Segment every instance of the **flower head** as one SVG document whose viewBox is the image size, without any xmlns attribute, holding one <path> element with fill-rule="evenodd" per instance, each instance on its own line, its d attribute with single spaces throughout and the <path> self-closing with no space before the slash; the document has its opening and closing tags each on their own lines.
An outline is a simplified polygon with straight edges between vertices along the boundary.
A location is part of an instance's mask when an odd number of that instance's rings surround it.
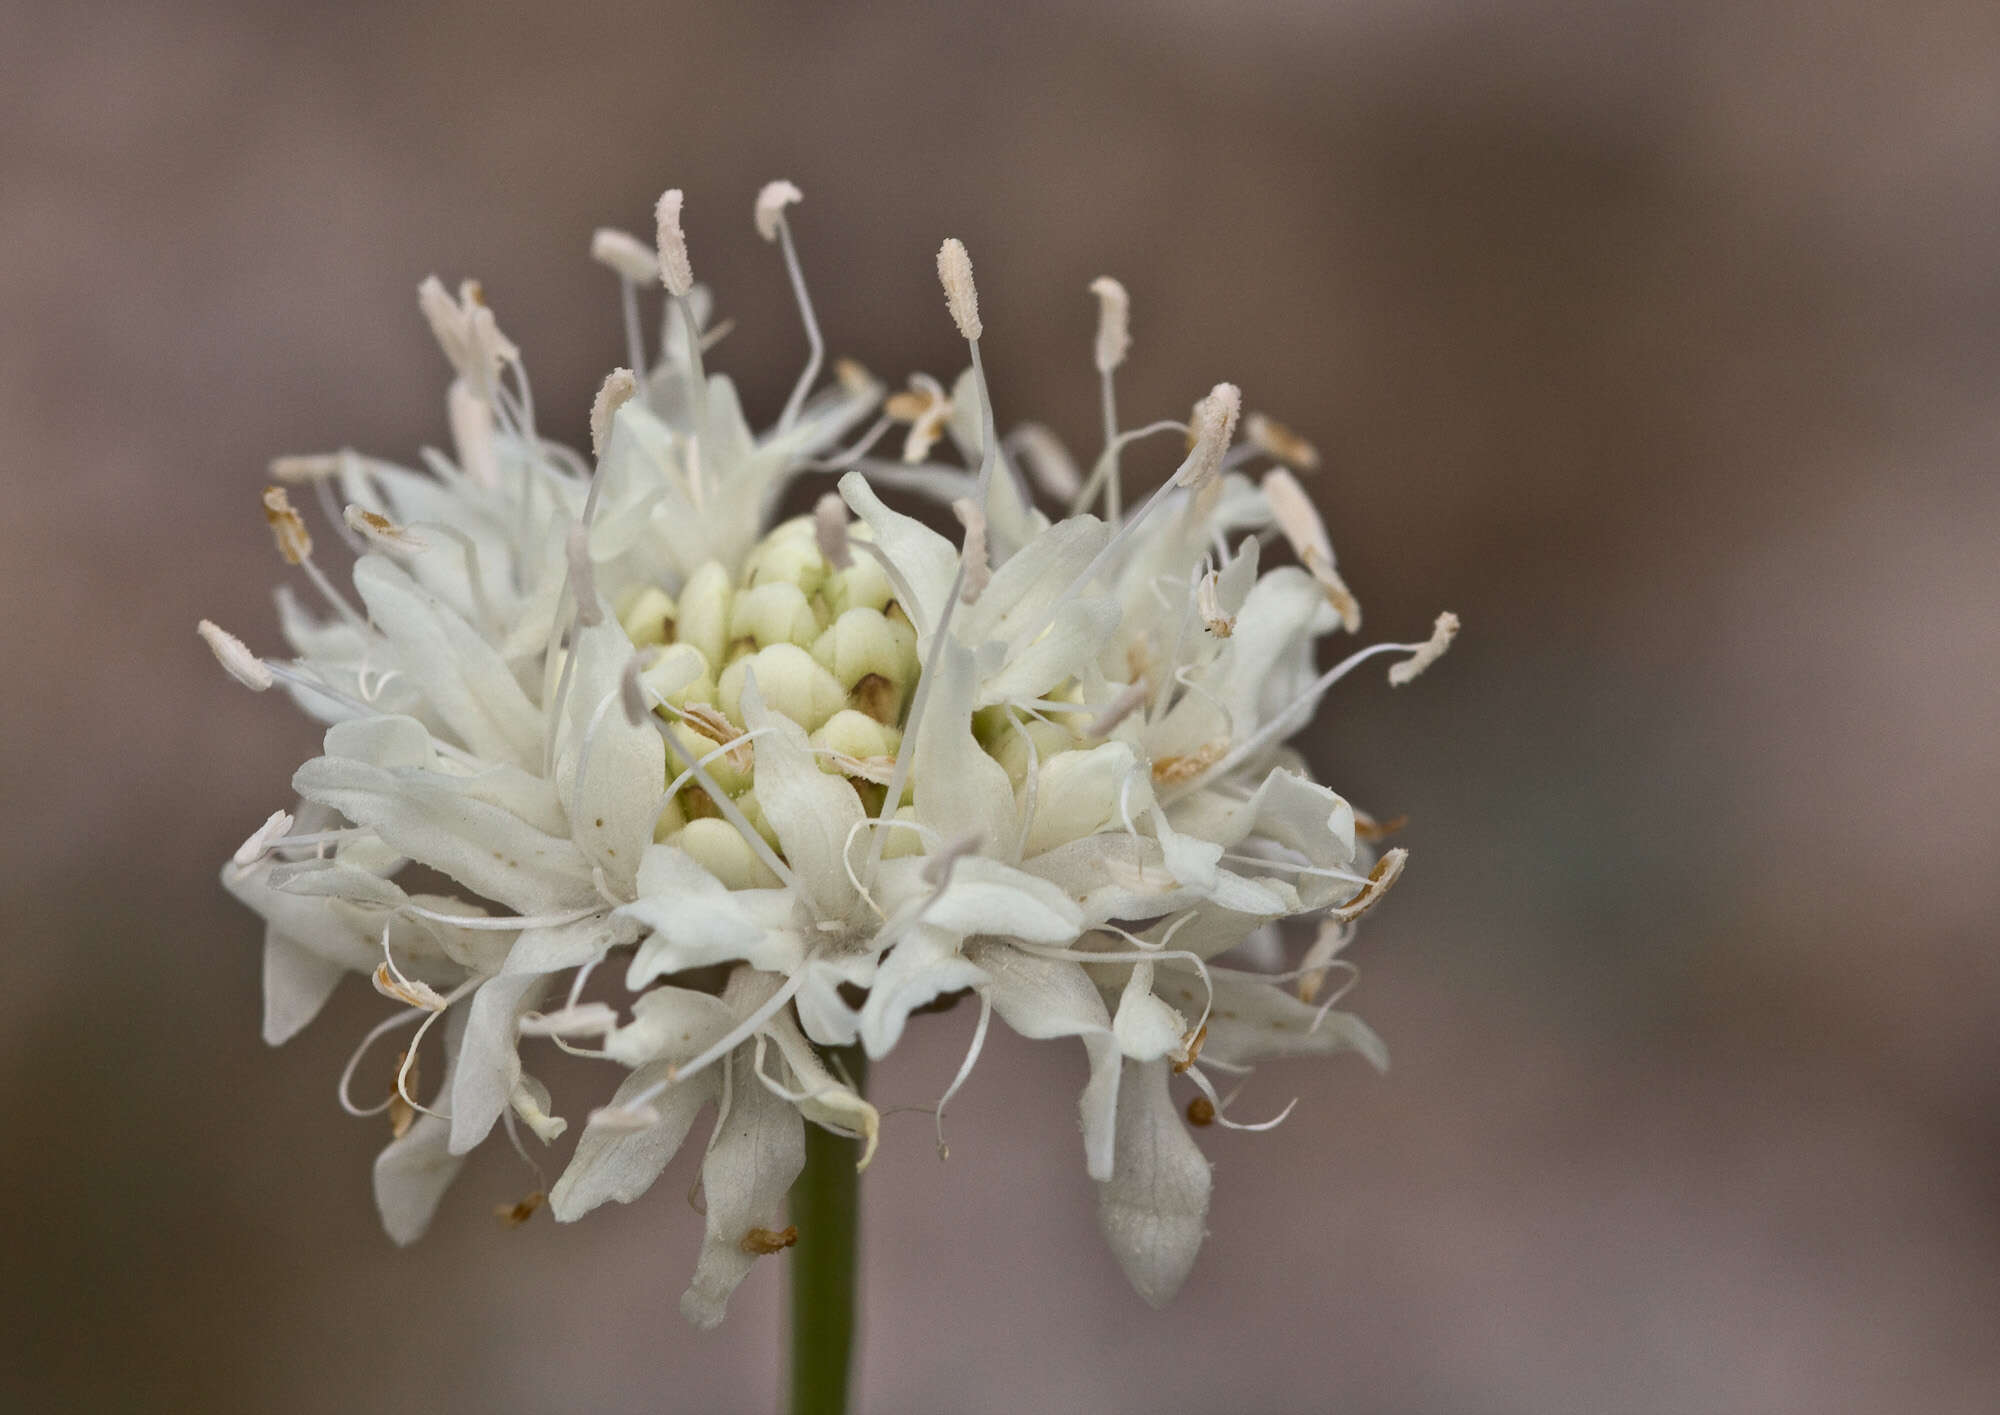
<svg viewBox="0 0 2000 1415">
<path fill-rule="evenodd" d="M 1164 1303 L 1185 1278 L 1203 1235 L 1210 1174 L 1171 1094 L 1192 1087 L 1191 1123 L 1243 1126 L 1215 1085 L 1265 1057 L 1353 1050 L 1382 1065 L 1382 1045 L 1324 989 L 1354 920 L 1400 876 L 1405 851 L 1376 857 L 1353 809 L 1285 746 L 1333 682 L 1377 652 L 1407 656 L 1398 683 L 1438 658 L 1458 626 L 1448 615 L 1427 643 L 1376 645 L 1316 673 L 1315 642 L 1353 618 L 1323 525 L 1290 472 L 1242 473 L 1272 442 L 1235 443 L 1240 393 L 1221 382 L 1180 422 L 1119 431 L 1109 381 L 1127 348 L 1124 287 L 1097 281 L 1107 448 L 1086 480 L 1044 429 L 1000 440 L 981 362 L 982 327 L 966 248 L 945 241 L 938 274 L 972 365 L 950 388 L 921 375 L 895 399 L 852 364 L 818 387 L 823 348 L 785 216 L 799 189 L 774 182 L 758 198 L 754 226 L 781 248 L 812 352 L 777 422 L 753 431 L 727 376 L 706 373 L 708 295 L 692 282 L 678 189 L 657 205 L 658 251 L 610 230 L 591 243 L 626 295 L 663 278 L 669 301 L 659 351 L 607 376 L 592 411 L 589 457 L 540 437 L 525 368 L 477 287 L 425 282 L 420 301 L 456 374 L 447 401 L 455 453 L 417 472 L 353 453 L 281 460 L 278 481 L 310 487 L 356 557 L 350 593 L 320 567 L 302 518 L 279 486 L 263 502 L 285 560 L 301 568 L 318 605 L 279 592 L 288 657 L 264 658 L 206 620 L 200 631 L 229 673 L 251 688 L 282 687 L 326 728 L 323 750 L 296 771 L 297 807 L 272 814 L 223 869 L 224 885 L 265 918 L 265 1037 L 280 1043 L 312 1019 L 343 973 L 365 973 L 395 1008 L 363 1043 L 340 1086 L 349 1110 L 392 1116 L 375 1192 L 392 1238 L 419 1237 L 464 1155 L 499 1126 L 545 1146 L 571 1128 L 528 1065 L 546 1046 L 595 1057 L 628 1073 L 587 1115 L 548 1205 L 560 1221 L 645 1192 L 709 1106 L 717 1112 L 703 1163 L 707 1237 L 683 1310 L 707 1326 L 759 1255 L 783 1248 L 783 1208 L 809 1122 L 879 1144 L 882 1115 L 827 1058 L 827 1048 L 893 1049 L 919 1008 L 965 994 L 978 1011 L 967 1059 L 935 1105 L 941 1153 L 945 1104 L 972 1071 L 993 1015 L 1031 1039 L 1077 1038 L 1090 1064 L 1080 1103 L 1085 1169 L 1098 1184 L 1105 1235 L 1142 1297 Z M 1165 428 L 1187 435 L 1186 459 L 1136 510 L 1122 511 L 1119 450 Z M 373 1042 L 409 1028 L 383 1100 L 355 1102 L 353 1080 Z M 835 477 L 811 514 L 772 522 L 786 488 L 807 474 Z M 1035 507 L 1015 455 L 1073 502 L 1055 519 Z M 1297 967 L 1284 965 L 1281 935 L 1291 920 L 1325 921 Z M 869 455 L 896 420 L 911 425 L 902 462 Z M 926 500 L 956 513 L 956 540 L 910 512 Z M 1259 563 L 1280 536 L 1304 567 Z M 409 880 L 412 863 L 450 888 L 430 893 Z M 962 464 L 928 460 L 948 436 Z"/>
</svg>

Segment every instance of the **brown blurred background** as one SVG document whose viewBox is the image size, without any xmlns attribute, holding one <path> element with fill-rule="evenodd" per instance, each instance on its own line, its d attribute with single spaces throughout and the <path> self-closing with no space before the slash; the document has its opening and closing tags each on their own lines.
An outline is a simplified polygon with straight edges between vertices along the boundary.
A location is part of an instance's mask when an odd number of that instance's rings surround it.
<svg viewBox="0 0 2000 1415">
<path fill-rule="evenodd" d="M 984 6 L 486 4 L 5 5 L 0 121 L 0 411 L 9 468 L 0 554 L 8 680 L 0 1013 L 0 1404 L 10 1409 L 515 1412 L 770 1409 L 779 1383 L 782 1259 L 761 1267 L 716 1335 L 695 1335 L 675 1311 L 698 1238 L 686 1155 L 642 1204 L 503 1232 L 490 1213 L 534 1184 L 503 1146 L 480 1153 L 423 1245 L 395 1251 L 375 1226 L 367 1174 L 383 1133 L 335 1108 L 336 1071 L 380 1003 L 353 983 L 300 1040 L 273 1054 L 258 1042 L 258 925 L 215 885 L 218 862 L 276 805 L 313 730 L 219 674 L 191 630 L 207 614 L 275 648 L 268 587 L 281 573 L 254 504 L 269 455 L 349 444 L 402 459 L 443 438 L 443 366 L 413 306 L 420 276 L 477 274 L 528 357 L 547 426 L 581 440 L 590 393 L 622 351 L 613 283 L 583 254 L 593 225 L 647 226 L 660 187 L 685 186 L 695 266 L 739 326 L 717 357 L 768 418 L 803 354 L 777 258 L 751 234 L 750 199 L 768 177 L 800 182 L 802 256 L 832 345 L 890 376 L 959 366 L 930 263 L 942 235 L 963 236 L 976 259 L 1000 412 L 1093 443 L 1090 276 L 1117 273 L 1133 291 L 1136 348 L 1120 389 L 1129 420 L 1175 414 L 1220 377 L 1318 440 L 1331 464 L 1314 486 L 1374 631 L 1414 638 L 1446 606 L 1468 629 L 1440 669 L 1395 693 L 1371 674 L 1336 691 L 1309 745 L 1328 780 L 1379 814 L 1411 813 L 1412 875 L 1362 935 L 1358 1008 L 1388 1036 L 1397 1066 L 1270 1066 L 1253 1096 L 1300 1110 L 1272 1135 L 1203 1135 L 1219 1178 L 1209 1248 L 1173 1309 L 1143 1309 L 1098 1241 L 1074 1127 L 1075 1049 L 998 1045 L 956 1107 L 951 1163 L 939 1165 L 923 1115 L 893 1116 L 868 1184 L 864 1409 L 887 1412 L 1982 1412 L 2000 1408 L 2000 1070 L 1995 1061 L 2000 533 L 2000 10 L 1986 0 L 1771 5 L 1436 0 Z M 934 1100 L 971 1024 L 964 1010 L 927 1023 L 876 1075 L 884 1104 Z"/>
</svg>

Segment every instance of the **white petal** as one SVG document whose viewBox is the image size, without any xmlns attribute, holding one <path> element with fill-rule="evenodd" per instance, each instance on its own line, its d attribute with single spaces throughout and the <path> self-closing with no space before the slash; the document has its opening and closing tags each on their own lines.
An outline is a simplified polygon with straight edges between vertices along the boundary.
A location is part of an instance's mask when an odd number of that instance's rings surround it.
<svg viewBox="0 0 2000 1415">
<path fill-rule="evenodd" d="M 738 1019 L 735 1011 L 715 995 L 664 985 L 644 992 L 631 1003 L 632 1021 L 614 1031 L 606 1040 L 606 1049 L 613 1058 L 629 1066 L 640 1067 L 658 1060 L 678 1064 L 692 1059 L 727 1034 Z"/>
<path fill-rule="evenodd" d="M 753 673 L 744 679 L 742 710 L 746 727 L 761 734 L 755 744 L 757 798 L 806 899 L 819 919 L 846 918 L 858 900 L 857 892 L 842 860 L 849 834 L 866 816 L 858 795 L 844 779 L 821 771 L 800 725 L 766 709 Z"/>
<path fill-rule="evenodd" d="M 1172 1007 L 1152 994 L 1153 970 L 1152 963 L 1133 964 L 1112 1024 L 1123 1054 L 1128 1059 L 1145 1062 L 1155 1061 L 1178 1051 L 1187 1029 L 1185 1019 Z"/>
<path fill-rule="evenodd" d="M 464 745 L 478 755 L 527 767 L 535 762 L 541 746 L 542 716 L 526 696 L 502 656 L 453 609 L 416 584 L 402 569 L 381 556 L 367 555 L 357 561 L 353 580 L 372 620 L 392 644 L 399 666 Z"/>
<path fill-rule="evenodd" d="M 378 1153 L 373 1170 L 373 1188 L 378 1211 L 388 1236 L 399 1245 L 407 1246 L 423 1236 L 443 1195 L 465 1160 L 448 1148 L 449 1123 L 435 1116 L 420 1115 L 409 1130 Z"/>
<path fill-rule="evenodd" d="M 316 1016 L 340 979 L 350 970 L 289 940 L 273 928 L 267 928 L 263 959 L 263 1039 L 270 1045 L 279 1045 L 293 1037 Z"/>
<path fill-rule="evenodd" d="M 714 963 L 744 960 L 768 971 L 788 971 L 802 951 L 796 935 L 774 924 L 766 895 L 782 895 L 782 891 L 731 891 L 681 849 L 670 845 L 654 845 L 647 850 L 638 874 L 639 900 L 618 909 L 617 914 L 653 930 L 634 955 L 627 974 L 627 987 L 636 990 L 656 977 Z"/>
<path fill-rule="evenodd" d="M 909 1012 L 942 996 L 987 982 L 986 973 L 960 954 L 957 933 L 923 923 L 904 931 L 883 960 L 860 1016 L 860 1036 L 871 1058 L 880 1058 L 892 1049 L 903 1034 Z"/>
<path fill-rule="evenodd" d="M 742 1245 L 751 1228 L 781 1229 L 786 1196 L 804 1165 L 803 1123 L 795 1106 L 772 1094 L 749 1073 L 749 1051 L 741 1048 L 730 1060 L 730 1101 L 703 1166 L 703 1187 L 707 1202 L 706 1233 L 694 1277 L 680 1304 L 684 1315 L 699 1328 L 711 1329 L 722 1321 L 728 1300 L 756 1260 Z"/>
<path fill-rule="evenodd" d="M 917 520 L 888 509 L 861 474 L 851 472 L 840 478 L 839 491 L 851 509 L 871 527 L 874 544 L 880 548 L 893 576 L 907 586 L 916 604 L 904 606 L 917 628 L 921 644 L 927 649 L 930 633 L 939 620 L 956 573 L 958 552 L 952 543 Z"/>
<path fill-rule="evenodd" d="M 588 864 L 572 842 L 541 831 L 510 811 L 480 798 L 468 780 L 410 768 L 384 769 L 346 758 L 321 757 L 308 760 L 296 772 L 293 783 L 301 796 L 336 809 L 356 823 L 374 828 L 393 848 L 452 877 L 476 893 L 530 915 L 584 904 L 597 897 Z"/>
<path fill-rule="evenodd" d="M 954 634 L 968 644 L 977 645 L 993 639 L 1010 639 L 1039 623 L 1045 613 L 1084 570 L 1109 539 L 1110 527 L 1093 516 L 1083 515 L 1065 519 L 1034 539 L 997 569 L 986 591 L 975 604 L 963 608 L 954 622 Z"/>
<path fill-rule="evenodd" d="M 504 1110 L 522 1071 L 516 1047 L 517 1021 L 538 997 L 544 978 L 534 975 L 503 975 L 484 982 L 472 995 L 450 1094 L 450 1151 L 463 1155 L 485 1138 Z"/>
<path fill-rule="evenodd" d="M 1092 1071 L 1080 1102 L 1088 1173 L 1095 1179 L 1110 1179 L 1120 1068 L 1119 1050 L 1102 997 L 1079 965 L 1065 961 L 1041 959 L 1000 943 L 977 942 L 967 945 L 967 955 L 990 976 L 984 992 L 1002 1018 L 1016 1033 L 1033 1040 L 1077 1035 L 1084 1043 Z"/>
<path fill-rule="evenodd" d="M 606 1127 L 586 1127 L 572 1158 L 550 1194 L 550 1209 L 558 1221 L 571 1222 L 606 1201 L 630 1203 L 646 1192 L 679 1149 L 703 1104 L 715 1097 L 718 1075 L 706 1072 L 662 1089 L 647 1102 L 659 1116 L 658 1122 L 640 1131 L 619 1131 Z M 662 1060 L 637 1069 L 614 1093 L 611 1104 L 618 1107 L 664 1080 L 670 1064 Z"/>
<path fill-rule="evenodd" d="M 806 1099 L 797 1104 L 804 1119 L 853 1133 L 864 1142 L 859 1164 L 864 1169 L 874 1155 L 881 1120 L 877 1109 L 834 1076 L 790 1017 L 782 1013 L 773 1018 L 768 1035 L 777 1045 Z"/>
<path fill-rule="evenodd" d="M 1039 697 L 1092 664 L 1117 630 L 1121 616 L 1117 601 L 1106 596 L 1067 601 L 1057 612 L 1049 628 L 1033 642 L 1010 654 L 1004 667 L 985 681 L 980 694 L 982 704 Z"/>
<path fill-rule="evenodd" d="M 917 820 L 950 841 L 972 833 L 986 851 L 1011 857 L 1017 843 L 1018 821 L 1013 787 L 1006 770 L 982 749 L 971 730 L 976 688 L 973 654 L 961 644 L 947 641 L 940 650 L 914 747 L 915 788 L 914 803 Z"/>
<path fill-rule="evenodd" d="M 575 666 L 569 701 L 568 740 L 560 768 L 563 797 L 569 801 L 571 832 L 579 848 L 603 870 L 615 891 L 629 892 L 644 850 L 651 843 L 664 782 L 665 747 L 659 733 L 648 723 L 631 724 L 616 701 L 623 672 L 635 650 L 616 620 L 608 616 L 601 624 L 583 631 L 573 659 Z M 580 759 L 586 773 L 580 781 L 574 775 Z M 587 732 L 589 743 L 587 756 L 580 747 Z"/>
<path fill-rule="evenodd" d="M 1169 1093 L 1167 1063 L 1128 1061 L 1117 1122 L 1116 1165 L 1111 1177 L 1099 1186 L 1098 1220 L 1106 1240 L 1134 1288 L 1150 1306 L 1161 1308 L 1174 1297 L 1190 1272 L 1202 1242 L 1212 1182 L 1210 1166 L 1187 1133 Z"/>
</svg>

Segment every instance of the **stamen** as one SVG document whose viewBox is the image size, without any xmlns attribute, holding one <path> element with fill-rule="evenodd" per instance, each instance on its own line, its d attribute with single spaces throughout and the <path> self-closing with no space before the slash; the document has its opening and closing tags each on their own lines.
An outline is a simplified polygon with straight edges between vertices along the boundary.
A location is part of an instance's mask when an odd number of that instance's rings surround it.
<svg viewBox="0 0 2000 1415">
<path fill-rule="evenodd" d="M 603 613 L 596 589 L 593 563 L 589 555 L 588 532 L 585 526 L 579 524 L 571 527 L 565 541 L 571 589 L 576 601 L 576 620 L 582 627 L 591 628 L 603 623 Z"/>
<path fill-rule="evenodd" d="M 957 861 L 967 856 L 976 854 L 983 846 L 983 836 L 977 832 L 970 832 L 947 842 L 928 856 L 920 871 L 921 878 L 941 894 L 946 887 Z"/>
<path fill-rule="evenodd" d="M 613 419 L 619 408 L 633 397 L 637 390 L 637 382 L 632 369 L 615 368 L 607 375 L 594 399 L 590 415 L 590 424 L 593 456 L 600 460 L 604 457 L 610 441 Z"/>
<path fill-rule="evenodd" d="M 564 1037 L 602 1033 L 614 1029 L 618 1024 L 618 1013 L 603 1001 L 570 1005 L 550 1013 L 528 1013 L 519 1020 L 518 1033 L 524 1037 Z"/>
<path fill-rule="evenodd" d="M 1321 586 L 1349 633 L 1357 632 L 1361 623 L 1360 606 L 1337 573 L 1331 541 L 1312 501 L 1290 471 L 1280 467 L 1267 474 L 1260 485 L 1279 528 L 1305 568 Z"/>
<path fill-rule="evenodd" d="M 962 337 L 969 341 L 977 341 L 983 336 L 969 254 L 958 238 L 947 238 L 940 247 L 937 257 L 938 274 L 945 293 L 949 312 Z"/>
<path fill-rule="evenodd" d="M 1096 367 L 1101 374 L 1109 374 L 1123 363 L 1130 348 L 1129 319 L 1129 297 L 1121 282 L 1109 276 L 1101 276 L 1091 282 L 1089 290 L 1099 301 L 1099 316 L 1094 353 Z"/>
<path fill-rule="evenodd" d="M 814 520 L 816 543 L 822 557 L 837 570 L 845 570 L 851 567 L 853 560 L 850 544 L 848 515 L 845 503 L 837 492 L 828 491 L 815 504 Z"/>
<path fill-rule="evenodd" d="M 198 622 L 198 632 L 223 668 L 236 680 L 254 691 L 262 692 L 273 686 L 275 676 L 271 668 L 249 650 L 241 640 L 223 630 L 211 621 L 204 619 Z"/>
<path fill-rule="evenodd" d="M 1224 455 L 1233 439 L 1241 404 L 1241 392 L 1234 384 L 1217 383 L 1206 397 L 1196 404 L 1191 421 L 1194 441 L 1186 459 L 1176 473 L 1173 485 L 1198 489 L 1212 481 L 1219 473 Z"/>
<path fill-rule="evenodd" d="M 623 279 L 643 287 L 659 283 L 661 279 L 661 265 L 658 255 L 637 238 L 624 231 L 613 228 L 599 228 L 593 233 L 590 249 L 592 259 L 614 271 Z"/>
<path fill-rule="evenodd" d="M 462 378 L 454 379 L 447 392 L 448 419 L 461 470 L 476 485 L 490 489 L 499 487 L 500 477 L 492 407 Z"/>
<path fill-rule="evenodd" d="M 409 529 L 361 506 L 350 503 L 344 509 L 342 520 L 347 527 L 360 535 L 371 549 L 394 553 L 414 553 L 428 548 L 427 543 Z"/>
<path fill-rule="evenodd" d="M 232 857 L 232 863 L 240 868 L 247 868 L 253 865 L 271 849 L 274 841 L 287 835 L 293 827 L 294 818 L 290 813 L 280 810 L 273 813 L 236 851 Z"/>
<path fill-rule="evenodd" d="M 1196 589 L 1196 607 L 1208 632 L 1221 639 L 1233 636 L 1235 617 L 1225 612 L 1220 605 L 1218 594 L 1219 574 L 1211 570 L 1200 577 Z"/>
<path fill-rule="evenodd" d="M 1406 848 L 1398 848 L 1387 852 L 1377 861 L 1362 889 L 1344 904 L 1331 911 L 1331 916 L 1342 922 L 1350 922 L 1357 919 L 1378 904 L 1402 875 L 1406 866 L 1409 852 Z"/>
<path fill-rule="evenodd" d="M 1349 925 L 1337 919 L 1328 918 L 1321 921 L 1315 940 L 1301 960 L 1302 967 L 1296 983 L 1296 994 L 1302 1002 L 1310 1005 L 1315 1001 L 1338 954 L 1351 940 L 1354 932 Z"/>
<path fill-rule="evenodd" d="M 338 453 L 281 456 L 272 460 L 268 467 L 269 474 L 277 481 L 298 484 L 321 481 L 337 476 L 341 472 L 342 456 Z"/>
<path fill-rule="evenodd" d="M 684 195 L 681 189 L 668 189 L 656 203 L 657 243 L 661 277 L 667 290 L 678 299 L 684 299 L 692 292 L 694 281 L 687 246 L 681 223 Z"/>
<path fill-rule="evenodd" d="M 969 605 L 975 603 L 991 579 L 992 573 L 986 542 L 986 518 L 980 507 L 969 498 L 960 498 L 952 503 L 952 510 L 966 531 L 962 554 L 965 572 L 961 595 L 963 602 Z"/>
<path fill-rule="evenodd" d="M 648 647 L 629 658 L 621 671 L 619 689 L 621 706 L 629 724 L 636 727 L 643 723 L 652 709 L 642 675 L 658 658 L 658 649 Z"/>
<path fill-rule="evenodd" d="M 1454 613 L 1448 611 L 1438 615 L 1431 638 L 1409 659 L 1390 668 L 1387 677 L 1393 687 L 1407 684 L 1442 657 L 1460 630 L 1460 621 Z"/>
<path fill-rule="evenodd" d="M 1257 450 L 1292 469 L 1310 473 L 1320 466 L 1320 455 L 1312 444 L 1293 430 L 1262 413 L 1251 413 L 1245 421 L 1245 437 Z"/>
<path fill-rule="evenodd" d="M 386 960 L 378 966 L 370 977 L 375 989 L 384 996 L 402 1002 L 411 1007 L 434 1013 L 442 1011 L 447 1004 L 446 999 L 427 983 L 405 977 L 396 972 L 392 962 Z"/>
<path fill-rule="evenodd" d="M 774 242 L 778 239 L 785 206 L 802 201 L 803 195 L 800 189 L 790 181 L 781 179 L 766 183 L 757 196 L 754 213 L 755 226 L 760 236 L 767 242 Z"/>
<path fill-rule="evenodd" d="M 1036 486 L 1053 501 L 1065 504 L 1082 488 L 1080 475 L 1067 450 L 1051 430 L 1040 424 L 1029 423 L 1016 428 L 1009 436 L 1005 445 L 1019 455 Z"/>
<path fill-rule="evenodd" d="M 284 487 L 272 485 L 267 487 L 262 497 L 265 518 L 273 533 L 280 554 L 288 564 L 296 566 L 310 558 L 313 544 L 302 519 L 292 506 Z"/>
</svg>

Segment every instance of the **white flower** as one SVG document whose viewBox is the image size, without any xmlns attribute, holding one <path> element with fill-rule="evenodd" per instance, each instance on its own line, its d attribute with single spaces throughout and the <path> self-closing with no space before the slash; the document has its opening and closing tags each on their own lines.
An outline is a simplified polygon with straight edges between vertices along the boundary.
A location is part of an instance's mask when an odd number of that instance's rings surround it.
<svg viewBox="0 0 2000 1415">
<path fill-rule="evenodd" d="M 882 400 L 881 385 L 851 364 L 820 389 L 823 348 L 786 218 L 799 190 L 781 182 L 759 195 L 756 228 L 780 247 L 811 345 L 807 367 L 773 427 L 753 432 L 727 377 L 706 373 L 708 296 L 693 280 L 677 190 L 659 204 L 660 251 L 600 230 L 592 251 L 621 277 L 632 354 L 598 395 L 590 459 L 539 437 L 525 367 L 477 288 L 426 281 L 420 299 L 455 373 L 447 401 L 456 457 L 428 453 L 421 473 L 348 452 L 274 463 L 278 481 L 310 487 L 356 558 L 350 593 L 333 582 L 282 487 L 265 497 L 275 533 L 322 606 L 279 592 L 290 659 L 264 659 L 206 620 L 200 633 L 239 682 L 284 690 L 327 728 L 322 752 L 296 771 L 297 810 L 275 812 L 223 868 L 224 885 L 265 918 L 265 1037 L 276 1044 L 309 1022 L 344 973 L 365 973 L 399 1007 L 363 1042 L 340 1087 L 347 1108 L 396 1118 L 374 1179 L 385 1227 L 399 1243 L 419 1237 L 464 1156 L 498 1125 L 547 1145 L 570 1128 L 524 1062 L 523 1040 L 605 1058 L 630 1074 L 588 1118 L 549 1204 L 560 1221 L 645 1192 L 709 1106 L 717 1111 L 702 1169 L 708 1237 L 683 1310 L 709 1326 L 760 1252 L 775 1251 L 807 1121 L 878 1144 L 881 1116 L 826 1059 L 827 1047 L 891 1051 L 920 1007 L 969 993 L 979 1004 L 970 1050 L 936 1112 L 971 1073 L 993 1013 L 1025 1037 L 1078 1039 L 1090 1064 L 1079 1117 L 1107 1240 L 1143 1298 L 1164 1303 L 1185 1279 L 1203 1236 L 1210 1174 L 1168 1090 L 1174 1074 L 1194 1088 L 1191 1120 L 1236 1125 L 1212 1080 L 1273 1056 L 1352 1050 L 1385 1064 L 1372 1032 L 1319 997 L 1352 924 L 1400 875 L 1404 851 L 1376 859 L 1355 812 L 1284 745 L 1335 680 L 1376 652 L 1405 654 L 1399 683 L 1438 658 L 1457 626 L 1447 615 L 1426 644 L 1374 645 L 1317 674 L 1316 640 L 1358 617 L 1311 501 L 1282 468 L 1253 483 L 1241 469 L 1297 450 L 1269 433 L 1235 444 L 1240 394 L 1220 383 L 1180 421 L 1118 430 L 1111 381 L 1128 348 L 1124 287 L 1097 281 L 1106 444 L 1087 479 L 1040 428 L 1016 445 L 1072 503 L 1055 519 L 1037 509 L 992 416 L 969 256 L 947 241 L 938 270 L 971 363 L 950 389 L 920 374 L 843 448 Z M 1176 473 L 1129 512 L 1120 487 L 1125 449 L 1164 430 L 1189 439 Z M 409 1026 L 388 1098 L 363 1108 L 350 1085 L 370 1043 Z M 1269 958 L 1279 924 L 1315 916 L 1331 922 L 1297 968 L 1224 966 Z M 778 497 L 803 473 L 840 474 L 812 515 L 770 524 Z M 664 279 L 670 292 L 658 358 L 640 343 L 636 291 Z M 957 544 L 888 498 L 952 504 L 965 531 Z M 897 420 L 910 425 L 901 462 L 870 455 Z M 1304 567 L 1260 565 L 1274 532 L 1297 550 Z M 448 894 L 399 884 L 412 864 L 451 882 Z M 924 460 L 948 436 L 964 465 Z"/>
</svg>

